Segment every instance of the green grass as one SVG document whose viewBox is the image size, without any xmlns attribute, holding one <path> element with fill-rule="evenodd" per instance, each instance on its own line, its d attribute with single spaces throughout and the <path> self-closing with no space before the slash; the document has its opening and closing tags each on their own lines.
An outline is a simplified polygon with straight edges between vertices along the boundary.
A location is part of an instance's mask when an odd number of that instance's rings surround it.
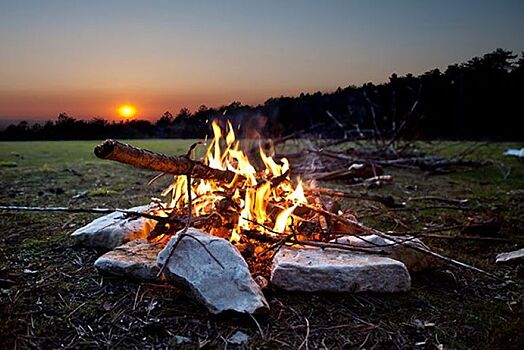
<svg viewBox="0 0 524 350">
<path fill-rule="evenodd" d="M 71 197 L 79 192 L 88 191 L 89 195 L 81 201 L 83 205 L 94 205 L 100 201 L 96 198 L 103 198 L 113 205 L 127 205 L 141 201 L 148 201 L 151 196 L 156 195 L 161 191 L 146 186 L 147 181 L 157 174 L 153 172 L 138 169 L 114 162 L 100 159 L 94 155 L 93 150 L 102 141 L 31 141 L 29 142 L 0 142 L 0 172 L 3 177 L 4 196 L 0 198 L 3 204 L 54 205 L 68 205 Z M 121 140 L 127 143 L 162 153 L 176 155 L 183 155 L 194 141 L 190 140 Z M 138 184 L 143 187 L 137 191 Z M 16 163 L 16 167 L 9 166 Z M 2 167 L 2 163 L 8 165 Z"/>
<path fill-rule="evenodd" d="M 93 148 L 102 141 L 29 141 L 27 142 L 0 142 L 0 160 L 3 162 L 11 162 L 15 163 L 20 167 L 29 167 L 42 166 L 45 164 L 61 164 L 62 166 L 75 165 L 80 163 L 89 162 L 93 164 L 99 164 L 103 162 L 94 156 Z M 186 154 L 188 147 L 195 141 L 189 140 L 120 140 L 123 142 L 137 146 L 168 154 L 177 155 Z"/>
<path fill-rule="evenodd" d="M 447 267 L 438 272 L 414 274 L 412 290 L 408 293 L 388 295 L 362 294 L 354 296 L 349 294 L 331 295 L 269 291 L 267 295 L 272 310 L 269 315 L 256 318 L 264 333 L 264 338 L 251 318 L 211 316 L 198 304 L 175 289 L 119 279 L 101 278 L 92 264 L 104 251 L 73 246 L 69 233 L 98 216 L 93 214 L 79 214 L 0 212 L 0 335 L 0 348 L 13 348 L 15 341 L 22 348 L 56 348 L 73 340 L 78 348 L 93 347 L 95 343 L 111 339 L 111 345 L 118 348 L 130 344 L 138 348 L 172 341 L 174 335 L 186 336 L 194 340 L 210 340 L 209 348 L 225 347 L 223 340 L 238 330 L 247 332 L 252 348 L 297 348 L 305 339 L 307 318 L 309 325 L 309 348 L 357 347 L 365 342 L 365 348 L 413 348 L 416 342 L 427 341 L 427 348 L 434 348 L 441 343 L 447 348 L 518 349 L 522 341 L 522 288 L 511 269 L 495 266 L 493 262 L 497 253 L 521 247 L 524 236 L 524 160 L 502 156 L 507 147 L 521 148 L 522 144 L 495 143 L 480 147 L 467 157 L 474 159 L 491 159 L 493 163 L 477 169 L 445 175 L 426 176 L 423 172 L 386 167 L 385 172 L 395 177 L 395 184 L 370 191 L 402 198 L 427 195 L 470 200 L 470 206 L 463 210 L 426 208 L 430 203 L 411 203 L 412 210 L 387 210 L 374 203 L 346 200 L 342 201 L 342 208 L 352 208 L 363 222 L 383 230 L 402 230 L 436 226 L 462 224 L 471 216 L 499 215 L 504 219 L 500 231 L 489 234 L 510 239 L 503 243 L 430 239 L 426 242 L 436 251 L 478 266 L 505 278 L 512 277 L 517 284 L 500 283 L 463 270 Z M 0 142 L 0 205 L 61 206 L 93 207 L 98 206 L 129 207 L 146 203 L 154 196 L 158 197 L 171 180 L 168 175 L 151 186 L 146 184 L 156 173 L 96 158 L 92 150 L 100 141 L 66 141 L 62 142 Z M 129 140 L 130 144 L 168 154 L 179 155 L 186 153 L 192 140 Z M 418 143 L 418 147 L 432 154 L 453 156 L 470 147 L 471 143 Z M 345 189 L 347 185 L 342 182 L 328 182 L 321 186 Z M 423 328 L 415 326 L 417 320 L 435 323 L 435 327 Z M 299 143 L 286 146 L 286 151 L 301 148 Z M 78 199 L 73 199 L 77 193 L 86 193 Z M 26 268 L 37 273 L 23 273 Z M 1 284 L 10 279 L 14 284 Z"/>
</svg>

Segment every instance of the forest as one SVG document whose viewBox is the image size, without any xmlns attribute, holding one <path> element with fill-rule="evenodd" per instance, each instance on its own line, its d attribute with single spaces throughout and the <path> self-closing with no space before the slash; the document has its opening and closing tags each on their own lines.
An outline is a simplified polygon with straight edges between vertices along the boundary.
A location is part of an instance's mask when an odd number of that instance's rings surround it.
<svg viewBox="0 0 524 350">
<path fill-rule="evenodd" d="M 366 83 L 358 87 L 352 85 L 329 92 L 302 93 L 294 97 L 281 96 L 268 99 L 263 104 L 252 106 L 236 102 L 216 108 L 210 108 L 203 105 L 193 112 L 184 107 L 175 115 L 167 111 L 154 122 L 139 119 L 126 121 L 110 121 L 97 117 L 90 120 L 77 119 L 63 111 L 56 120 L 33 124 L 23 121 L 9 126 L 0 132 L 0 140 L 83 140 L 113 138 L 202 138 L 209 133 L 209 121 L 217 118 L 230 121 L 239 129 L 242 137 L 254 138 L 268 136 L 277 137 L 291 134 L 299 130 L 315 130 L 319 137 L 332 138 L 349 137 L 390 136 L 400 133 L 402 138 L 408 139 L 479 140 L 493 141 L 508 140 L 522 140 L 524 104 L 524 52 L 517 55 L 511 51 L 499 48 L 480 57 L 475 57 L 463 63 L 449 65 L 444 71 L 434 69 L 417 76 L 410 74 L 402 75 L 392 74 L 387 82 L 380 84 Z"/>
</svg>

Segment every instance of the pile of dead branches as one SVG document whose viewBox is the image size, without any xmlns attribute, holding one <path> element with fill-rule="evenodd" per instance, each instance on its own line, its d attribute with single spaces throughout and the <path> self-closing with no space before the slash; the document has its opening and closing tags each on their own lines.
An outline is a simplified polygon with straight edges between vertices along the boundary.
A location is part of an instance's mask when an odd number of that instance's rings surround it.
<svg viewBox="0 0 524 350">
<path fill-rule="evenodd" d="M 244 231 L 241 243 L 248 245 L 254 241 L 266 247 L 259 255 L 275 250 L 286 244 L 291 244 L 365 252 L 371 254 L 382 254 L 376 248 L 382 247 L 372 244 L 372 248 L 365 248 L 348 244 L 333 243 L 333 239 L 342 235 L 351 234 L 364 240 L 363 236 L 372 234 L 391 240 L 393 245 L 403 245 L 420 252 L 445 261 L 451 264 L 470 269 L 492 276 L 491 274 L 477 268 L 438 254 L 426 248 L 408 244 L 415 236 L 404 239 L 390 232 L 386 233 L 360 223 L 350 211 L 341 212 L 334 200 L 325 201 L 325 195 L 337 197 L 348 197 L 355 196 L 361 198 L 364 194 L 335 191 L 315 187 L 306 190 L 311 204 L 301 204 L 294 215 L 301 220 L 299 225 L 290 225 L 292 233 L 276 232 L 259 222 L 252 222 L 272 234 L 265 234 L 260 230 Z M 191 160 L 189 156 L 173 157 L 138 148 L 112 140 L 108 140 L 95 148 L 95 153 L 99 158 L 117 161 L 139 167 L 187 177 L 188 187 L 192 178 L 211 178 L 221 181 L 230 181 L 233 175 L 228 171 L 211 168 L 198 161 Z M 120 211 L 132 216 L 142 216 L 156 220 L 157 224 L 149 238 L 153 239 L 161 235 L 169 236 L 182 231 L 184 235 L 188 227 L 202 228 L 204 231 L 216 233 L 216 229 L 231 230 L 228 224 L 234 221 L 227 217 L 229 212 L 238 214 L 237 208 L 229 208 L 227 203 L 223 203 L 224 209 L 206 216 L 192 217 L 191 195 L 189 202 L 185 211 L 173 211 L 168 216 L 136 212 L 114 208 L 41 208 L 5 206 L 1 210 L 22 210 L 88 212 L 103 212 Z M 373 162 L 369 162 L 373 175 L 369 179 L 383 176 Z M 367 195 L 369 200 L 374 200 L 388 204 L 384 197 Z M 357 158 L 344 155 L 335 158 L 352 161 Z M 394 200 L 389 205 L 396 205 Z"/>
</svg>

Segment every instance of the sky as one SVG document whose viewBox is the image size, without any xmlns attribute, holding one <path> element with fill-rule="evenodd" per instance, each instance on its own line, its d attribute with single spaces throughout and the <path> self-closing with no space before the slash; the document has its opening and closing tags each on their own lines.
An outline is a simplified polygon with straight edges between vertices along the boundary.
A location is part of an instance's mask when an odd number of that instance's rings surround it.
<svg viewBox="0 0 524 350">
<path fill-rule="evenodd" d="M 422 73 L 435 67 L 444 69 L 448 66 L 491 51 L 499 47 L 519 52 L 524 51 L 524 1 L 438 0 L 287 1 L 230 1 L 40 0 L 0 0 L 0 119 L 54 119 L 61 111 L 77 118 L 103 117 L 109 119 L 117 118 L 117 107 L 126 102 L 136 106 L 139 118 L 156 119 L 167 109 L 175 114 L 184 106 L 194 110 L 200 105 L 217 106 L 236 101 L 251 104 L 263 103 L 269 97 L 320 91 L 326 92 L 350 85 L 359 85 L 365 82 L 385 82 L 391 74 Z"/>
</svg>

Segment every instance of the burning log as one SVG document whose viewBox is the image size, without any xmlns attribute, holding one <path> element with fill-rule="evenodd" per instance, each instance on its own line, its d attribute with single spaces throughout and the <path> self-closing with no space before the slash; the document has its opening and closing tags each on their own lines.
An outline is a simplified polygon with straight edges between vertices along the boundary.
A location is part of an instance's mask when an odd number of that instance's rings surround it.
<svg viewBox="0 0 524 350">
<path fill-rule="evenodd" d="M 162 154 L 139 148 L 110 139 L 109 139 L 97 146 L 96 145 L 94 152 L 97 157 L 103 159 L 112 160 L 138 167 L 176 175 L 190 175 L 194 178 L 205 179 L 212 179 L 227 182 L 231 182 L 234 178 L 236 174 L 229 170 L 222 170 L 209 167 L 201 162 L 192 160 L 188 157 L 182 156 L 175 157 Z"/>
</svg>

